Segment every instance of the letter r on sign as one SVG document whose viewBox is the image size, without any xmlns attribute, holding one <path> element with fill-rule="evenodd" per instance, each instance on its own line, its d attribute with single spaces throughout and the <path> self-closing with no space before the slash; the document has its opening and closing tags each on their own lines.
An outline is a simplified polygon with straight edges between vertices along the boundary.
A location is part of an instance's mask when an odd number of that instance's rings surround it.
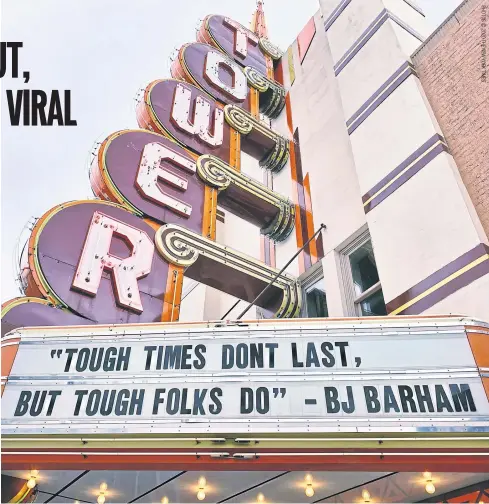
<svg viewBox="0 0 489 504">
<path fill-rule="evenodd" d="M 143 311 L 137 280 L 150 273 L 154 254 L 154 244 L 148 235 L 143 231 L 97 211 L 93 215 L 72 285 L 76 289 L 91 295 L 96 295 L 101 281 L 103 270 L 109 270 L 113 276 L 115 295 L 118 303 L 124 307 L 140 313 Z M 130 256 L 124 259 L 110 254 L 110 247 L 114 233 L 124 239 L 131 249 Z"/>
</svg>

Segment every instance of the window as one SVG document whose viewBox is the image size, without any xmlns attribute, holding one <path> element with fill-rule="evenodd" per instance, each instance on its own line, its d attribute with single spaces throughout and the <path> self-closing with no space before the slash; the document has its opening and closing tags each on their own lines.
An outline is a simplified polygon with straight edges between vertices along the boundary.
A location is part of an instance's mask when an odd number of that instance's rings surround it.
<svg viewBox="0 0 489 504">
<path fill-rule="evenodd" d="M 325 317 L 329 317 L 328 312 L 322 267 L 321 262 L 317 262 L 312 268 L 308 270 L 305 276 L 301 280 L 303 300 L 303 307 L 301 316 L 310 318 Z"/>
<path fill-rule="evenodd" d="M 376 265 L 372 243 L 368 231 L 365 231 L 357 238 L 341 251 L 341 261 L 344 284 L 344 291 L 348 314 L 354 316 L 378 316 L 387 315 L 382 289 Z"/>
</svg>

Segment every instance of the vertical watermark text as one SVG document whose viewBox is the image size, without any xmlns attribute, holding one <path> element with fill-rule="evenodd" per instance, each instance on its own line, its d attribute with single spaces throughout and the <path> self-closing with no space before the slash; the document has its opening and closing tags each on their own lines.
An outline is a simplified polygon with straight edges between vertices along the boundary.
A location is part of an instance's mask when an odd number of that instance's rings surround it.
<svg viewBox="0 0 489 504">
<path fill-rule="evenodd" d="M 487 14 L 488 8 L 486 4 L 483 4 L 481 10 L 481 71 L 481 82 L 487 82 Z"/>
</svg>

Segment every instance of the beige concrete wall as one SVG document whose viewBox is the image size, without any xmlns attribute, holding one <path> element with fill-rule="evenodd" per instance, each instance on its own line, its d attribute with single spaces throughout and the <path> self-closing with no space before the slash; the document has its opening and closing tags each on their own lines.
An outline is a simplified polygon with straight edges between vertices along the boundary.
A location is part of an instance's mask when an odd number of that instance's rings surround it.
<svg viewBox="0 0 489 504">
<path fill-rule="evenodd" d="M 389 195 L 366 215 L 386 303 L 393 300 L 481 243 L 487 243 L 487 238 L 451 154 L 441 153 Z M 361 195 L 369 192 L 386 177 L 393 177 L 392 172 L 429 139 L 442 131 L 417 77 L 412 74 L 375 108 L 349 137 L 356 175 Z M 339 73 L 336 79 L 343 106 L 345 121 L 388 80 L 402 64 L 409 60 L 410 53 L 420 45 L 420 41 L 397 23 L 390 20 L 382 25 Z M 335 63 L 380 11 L 377 2 L 354 0 L 348 5 L 326 33 Z M 431 308 L 430 312 L 445 310 L 453 312 L 469 310 L 468 314 L 482 318 L 489 318 L 489 309 L 479 299 L 489 299 L 488 281 L 471 282 L 463 288 L 464 302 L 460 305 L 460 295 L 451 294 Z M 384 0 L 383 5 L 422 35 L 426 35 L 425 19 L 402 0 Z M 323 261 L 326 282 L 338 288 L 335 272 L 338 257 L 330 253 Z M 339 2 L 330 0 L 321 0 L 324 19 L 329 15 Z M 338 313 L 338 304 L 332 301 L 333 312 Z"/>
</svg>

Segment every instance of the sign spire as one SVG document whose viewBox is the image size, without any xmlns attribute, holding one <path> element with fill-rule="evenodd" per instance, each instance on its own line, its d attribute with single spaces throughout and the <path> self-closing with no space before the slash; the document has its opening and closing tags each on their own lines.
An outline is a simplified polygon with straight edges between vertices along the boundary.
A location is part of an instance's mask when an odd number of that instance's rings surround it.
<svg viewBox="0 0 489 504">
<path fill-rule="evenodd" d="M 256 5 L 256 9 L 252 17 L 250 29 L 256 34 L 260 37 L 268 38 L 268 32 L 266 24 L 265 16 L 263 8 L 263 0 L 257 0 Z"/>
</svg>

